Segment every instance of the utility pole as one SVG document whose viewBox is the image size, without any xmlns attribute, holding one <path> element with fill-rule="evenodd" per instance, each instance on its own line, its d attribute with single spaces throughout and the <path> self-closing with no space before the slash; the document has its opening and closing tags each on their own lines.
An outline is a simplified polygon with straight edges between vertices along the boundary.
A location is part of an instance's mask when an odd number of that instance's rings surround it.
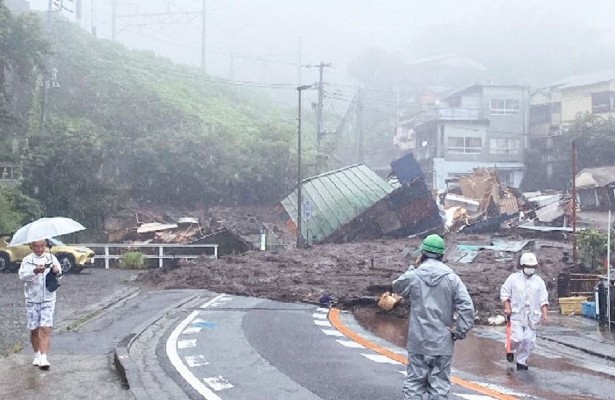
<svg viewBox="0 0 615 400">
<path fill-rule="evenodd" d="M 297 85 L 300 86 L 302 85 L 302 69 L 301 71 L 302 65 L 302 40 L 301 36 L 298 36 L 297 41 L 298 41 L 297 46 Z"/>
<path fill-rule="evenodd" d="M 112 18 L 111 25 L 112 34 L 111 37 L 114 42 L 116 39 L 116 21 L 118 16 L 117 15 L 117 0 L 112 0 L 111 4 L 112 8 L 111 13 L 112 13 L 111 20 Z"/>
<path fill-rule="evenodd" d="M 317 130 L 316 134 L 317 142 L 317 149 L 320 150 L 321 144 L 321 140 L 324 135 L 323 122 L 323 103 L 324 93 L 323 72 L 325 67 L 332 67 L 332 63 L 325 63 L 321 62 L 317 65 L 304 65 L 308 68 L 319 67 L 319 80 L 317 86 L 318 91 L 317 114 Z"/>
<path fill-rule="evenodd" d="M 97 36 L 97 27 L 96 29 L 97 21 L 96 4 L 96 0 L 91 0 L 91 32 L 92 36 L 96 38 Z"/>
<path fill-rule="evenodd" d="M 82 15 L 82 0 L 75 0 L 75 14 L 76 22 L 80 28 L 81 27 Z"/>
<path fill-rule="evenodd" d="M 572 216 L 573 238 L 573 262 L 576 263 L 577 259 L 577 250 L 576 227 L 576 147 L 574 139 L 572 142 Z"/>
<path fill-rule="evenodd" d="M 206 17 L 207 11 L 206 4 L 206 0 L 202 0 L 202 17 L 201 15 L 202 22 L 202 27 L 201 50 L 201 67 L 204 72 L 206 72 Z"/>
<path fill-rule="evenodd" d="M 318 95 L 317 114 L 317 149 L 320 150 L 322 137 L 324 136 L 323 121 L 323 102 L 324 94 L 323 75 L 323 71 L 325 67 L 330 67 L 332 64 L 325 64 L 321 62 L 318 67 L 319 67 Z"/>
<path fill-rule="evenodd" d="M 364 142 L 362 122 L 363 116 L 363 98 L 362 89 L 358 89 L 357 94 L 356 122 L 357 147 L 358 153 L 359 162 L 362 163 L 364 162 Z"/>
<path fill-rule="evenodd" d="M 296 225 L 297 229 L 296 238 L 296 245 L 298 248 L 302 246 L 303 242 L 302 229 L 302 177 L 302 163 L 301 159 L 302 149 L 302 135 L 301 130 L 302 116 L 302 91 L 308 89 L 312 88 L 312 85 L 297 86 L 298 98 L 298 107 L 297 136 L 298 150 L 297 158 L 298 162 L 297 167 L 297 215 L 296 217 L 297 221 Z"/>
</svg>

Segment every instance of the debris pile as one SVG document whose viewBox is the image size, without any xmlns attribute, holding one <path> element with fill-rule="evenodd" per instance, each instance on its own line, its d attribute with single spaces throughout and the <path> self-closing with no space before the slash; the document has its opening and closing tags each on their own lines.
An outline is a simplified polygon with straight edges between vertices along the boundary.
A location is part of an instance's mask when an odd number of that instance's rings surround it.
<svg viewBox="0 0 615 400">
<path fill-rule="evenodd" d="M 441 190 L 435 195 L 446 218 L 445 226 L 446 232 L 481 233 L 490 233 L 513 228 L 527 229 L 535 231 L 548 231 L 563 227 L 569 221 L 572 214 L 572 200 L 559 193 L 522 193 L 515 188 L 502 186 L 499 181 L 495 169 L 479 168 L 473 170 L 472 174 L 454 179 L 448 181 L 448 191 Z"/>
</svg>

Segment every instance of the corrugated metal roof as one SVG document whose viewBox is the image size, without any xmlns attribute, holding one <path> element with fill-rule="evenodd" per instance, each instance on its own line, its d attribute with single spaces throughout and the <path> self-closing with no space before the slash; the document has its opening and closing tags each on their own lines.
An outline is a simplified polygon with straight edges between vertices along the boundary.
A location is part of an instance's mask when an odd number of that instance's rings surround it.
<svg viewBox="0 0 615 400">
<path fill-rule="evenodd" d="M 340 228 L 348 223 L 393 191 L 393 187 L 362 163 L 326 173 L 302 181 L 302 193 L 304 217 L 302 221 L 302 236 L 310 242 L 323 240 Z M 297 216 L 297 189 L 280 202 L 295 224 Z M 309 202 L 309 211 L 304 205 Z M 306 211 L 311 213 L 307 219 Z"/>
</svg>

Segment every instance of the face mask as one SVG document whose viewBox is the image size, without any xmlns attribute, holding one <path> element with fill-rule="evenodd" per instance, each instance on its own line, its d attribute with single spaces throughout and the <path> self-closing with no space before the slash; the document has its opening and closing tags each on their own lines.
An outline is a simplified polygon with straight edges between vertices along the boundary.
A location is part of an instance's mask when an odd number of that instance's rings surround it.
<svg viewBox="0 0 615 400">
<path fill-rule="evenodd" d="M 532 276 L 535 272 L 535 268 L 533 267 L 524 267 L 523 270 L 524 274 L 526 274 L 528 276 Z"/>
</svg>

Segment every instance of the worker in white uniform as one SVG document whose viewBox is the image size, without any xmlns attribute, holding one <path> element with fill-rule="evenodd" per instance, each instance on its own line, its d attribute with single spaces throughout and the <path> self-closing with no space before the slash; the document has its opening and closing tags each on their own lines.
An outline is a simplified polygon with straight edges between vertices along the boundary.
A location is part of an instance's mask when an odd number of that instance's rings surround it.
<svg viewBox="0 0 615 400">
<path fill-rule="evenodd" d="M 528 370 L 527 360 L 535 346 L 536 336 L 536 327 L 541 323 L 548 324 L 548 294 L 544 280 L 535 273 L 539 263 L 534 253 L 528 252 L 521 255 L 519 262 L 520 270 L 511 274 L 502 286 L 500 292 L 500 297 L 503 304 L 505 315 L 510 318 L 511 326 L 511 340 L 512 350 L 516 356 L 517 370 Z"/>
</svg>

